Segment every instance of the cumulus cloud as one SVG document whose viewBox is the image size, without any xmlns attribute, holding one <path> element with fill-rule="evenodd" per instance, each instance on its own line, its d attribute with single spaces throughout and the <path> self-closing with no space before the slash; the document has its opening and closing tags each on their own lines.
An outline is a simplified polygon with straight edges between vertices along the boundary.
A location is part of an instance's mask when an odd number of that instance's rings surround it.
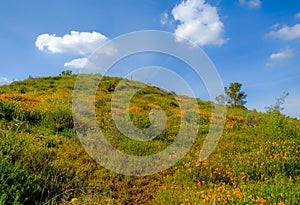
<svg viewBox="0 0 300 205">
<path fill-rule="evenodd" d="M 262 4 L 261 0 L 247 0 L 249 1 L 245 0 L 239 0 L 240 5 L 249 7 L 250 8 L 260 8 Z"/>
<path fill-rule="evenodd" d="M 223 45 L 226 41 L 223 36 L 224 34 L 224 26 L 219 17 L 216 7 L 210 5 L 203 0 L 186 0 L 177 5 L 173 8 L 172 13 L 174 19 L 180 22 L 175 30 L 175 34 L 178 41 L 180 41 L 184 38 L 192 41 L 197 44 L 201 46 L 208 45 Z"/>
<path fill-rule="evenodd" d="M 288 58 L 293 56 L 294 54 L 292 49 L 288 48 L 283 51 L 279 51 L 281 52 L 271 54 L 269 58 L 272 60 L 276 60 Z"/>
<path fill-rule="evenodd" d="M 109 40 L 106 36 L 100 33 L 96 32 L 85 32 L 71 31 L 70 34 L 66 34 L 60 37 L 55 34 L 42 34 L 37 37 L 35 44 L 37 48 L 41 51 L 52 53 L 56 53 L 60 54 L 62 53 L 79 56 L 81 58 L 77 58 L 65 63 L 64 62 L 64 67 L 73 68 L 83 68 L 88 61 L 87 57 L 96 51 L 98 55 L 108 55 L 106 56 L 114 55 L 117 51 L 117 49 L 111 45 L 107 45 L 101 48 L 103 50 L 96 50 L 101 46 Z"/>
<path fill-rule="evenodd" d="M 85 68 L 83 67 L 87 64 L 88 60 L 87 58 L 77 58 L 65 63 L 64 66 L 64 67 L 75 68 Z"/>
<path fill-rule="evenodd" d="M 284 65 L 282 60 L 285 59 L 289 58 L 294 56 L 294 52 L 291 48 L 287 48 L 284 50 L 282 50 L 276 53 L 271 54 L 269 57 L 269 63 L 268 61 L 265 65 L 265 67 L 270 68 L 277 66 L 281 66 Z"/>
<path fill-rule="evenodd" d="M 14 81 L 12 81 L 5 77 L 0 77 L 0 85 L 9 84 L 13 82 Z"/>
<path fill-rule="evenodd" d="M 96 48 L 100 46 L 105 42 L 107 41 L 107 37 L 100 33 L 96 32 L 86 32 L 70 31 L 72 32 L 61 37 L 55 35 L 57 34 L 42 34 L 37 37 L 35 44 L 37 48 L 41 51 L 47 51 L 53 53 L 67 53 L 74 54 L 87 55 L 93 52 Z"/>
<path fill-rule="evenodd" d="M 284 26 L 281 28 L 274 31 L 272 31 L 265 36 L 269 37 L 273 37 L 285 40 L 293 40 L 299 38 L 300 38 L 300 24 L 297 24 L 291 27 L 285 26 Z"/>
<path fill-rule="evenodd" d="M 295 17 L 295 18 L 300 19 L 300 12 L 296 14 Z"/>
</svg>

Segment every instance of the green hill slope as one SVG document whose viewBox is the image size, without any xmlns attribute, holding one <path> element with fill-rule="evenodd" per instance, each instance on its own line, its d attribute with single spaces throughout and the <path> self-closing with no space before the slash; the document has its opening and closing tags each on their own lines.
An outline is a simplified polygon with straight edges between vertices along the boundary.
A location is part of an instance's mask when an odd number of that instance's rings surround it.
<svg viewBox="0 0 300 205">
<path fill-rule="evenodd" d="M 162 172 L 147 176 L 127 176 L 114 173 L 97 164 L 86 152 L 77 137 L 72 114 L 72 97 L 77 75 L 66 75 L 54 77 L 33 78 L 0 87 L 0 204 L 149 204 L 287 204 L 299 204 L 300 192 L 300 121 L 280 115 L 269 114 L 246 110 L 229 108 L 222 137 L 213 153 L 204 161 L 197 161 L 204 140 L 208 132 L 212 116 L 210 103 L 197 99 L 199 109 L 188 112 L 200 116 L 200 120 L 188 122 L 199 125 L 197 138 L 188 154 L 174 166 Z M 146 156 L 162 151 L 174 141 L 179 131 L 182 113 L 176 96 L 158 88 L 135 81 L 124 80 L 129 86 L 142 87 L 131 100 L 128 109 L 133 124 L 142 130 L 150 127 L 149 112 L 160 107 L 165 111 L 167 119 L 165 129 L 151 141 L 135 141 L 125 136 L 117 129 L 111 113 L 111 101 L 116 86 L 122 79 L 114 77 L 103 77 L 96 93 L 95 101 L 95 109 L 98 124 L 109 142 L 118 149 L 128 154 L 140 156 Z M 94 83 L 98 82 L 100 76 L 94 75 Z M 190 98 L 180 96 L 183 101 Z"/>
</svg>

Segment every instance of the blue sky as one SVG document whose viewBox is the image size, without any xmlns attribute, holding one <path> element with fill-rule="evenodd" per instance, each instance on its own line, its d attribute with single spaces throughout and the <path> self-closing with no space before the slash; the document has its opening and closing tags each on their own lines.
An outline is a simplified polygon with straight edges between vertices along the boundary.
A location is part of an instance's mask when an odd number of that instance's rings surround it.
<svg viewBox="0 0 300 205">
<path fill-rule="evenodd" d="M 0 5 L 0 84 L 8 83 L 12 81 L 25 79 L 30 75 L 34 77 L 58 75 L 62 70 L 71 69 L 76 73 L 90 54 L 102 43 L 126 33 L 142 30 L 158 30 L 167 31 L 184 37 L 196 43 L 204 50 L 214 63 L 220 75 L 225 86 L 236 81 L 243 84 L 242 90 L 248 94 L 246 107 L 264 111 L 264 107 L 275 103 L 275 98 L 280 97 L 284 91 L 290 92 L 290 96 L 286 100 L 284 114 L 300 118 L 300 82 L 300 0 L 233 0 L 188 0 L 184 1 L 178 0 L 112 0 L 108 1 L 100 0 L 80 0 L 76 1 L 66 0 L 59 1 L 55 0 L 48 1 L 32 0 L 25 1 L 9 0 L 1 0 Z M 197 92 L 197 97 L 206 99 L 207 95 Z M 183 66 L 176 69 L 185 69 Z"/>
</svg>

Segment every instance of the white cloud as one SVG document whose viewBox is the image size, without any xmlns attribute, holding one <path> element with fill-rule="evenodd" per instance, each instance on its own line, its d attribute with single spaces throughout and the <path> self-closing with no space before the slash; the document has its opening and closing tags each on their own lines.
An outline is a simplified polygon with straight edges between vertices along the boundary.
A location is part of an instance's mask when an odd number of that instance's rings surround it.
<svg viewBox="0 0 300 205">
<path fill-rule="evenodd" d="M 192 41 L 197 44 L 201 46 L 208 45 L 223 45 L 226 41 L 223 36 L 224 32 L 224 25 L 220 20 L 219 16 L 217 12 L 217 8 L 205 3 L 205 0 L 188 0 L 182 2 L 174 7 L 172 11 L 172 14 L 175 20 L 178 20 L 180 23 L 175 30 L 175 34 L 178 41 L 180 41 L 184 38 Z"/>
<path fill-rule="evenodd" d="M 250 8 L 260 8 L 262 4 L 261 0 L 247 0 L 249 1 L 243 0 L 239 0 L 240 5 L 249 7 Z"/>
<path fill-rule="evenodd" d="M 259 0 L 252 0 L 248 1 L 248 6 L 251 8 L 260 8 L 261 6 L 261 1 Z"/>
<path fill-rule="evenodd" d="M 167 24 L 169 20 L 169 17 L 167 12 L 163 12 L 165 13 L 161 14 L 160 23 L 163 25 Z"/>
<path fill-rule="evenodd" d="M 285 26 L 284 25 L 281 29 L 277 30 L 271 32 L 266 35 L 268 37 L 272 37 L 279 38 L 285 40 L 292 40 L 298 38 L 300 38 L 300 24 L 297 24 L 291 27 Z"/>
<path fill-rule="evenodd" d="M 272 24 L 271 29 L 275 29 L 274 30 L 278 28 L 280 25 L 277 23 L 273 25 Z"/>
<path fill-rule="evenodd" d="M 65 53 L 67 54 L 76 55 L 77 58 L 64 63 L 64 67 L 75 68 L 86 68 L 87 66 L 91 67 L 91 65 L 85 65 L 89 63 L 89 61 L 87 57 L 94 52 L 93 57 L 95 58 L 99 55 L 105 55 L 109 56 L 114 55 L 119 51 L 111 44 L 104 45 L 109 39 L 101 33 L 95 32 L 85 32 L 71 31 L 71 34 L 66 34 L 61 37 L 59 37 L 54 34 L 48 35 L 50 34 L 43 34 L 38 36 L 35 43 L 36 47 L 41 51 L 53 53 Z M 101 47 L 101 50 L 98 48 Z"/>
<path fill-rule="evenodd" d="M 9 84 L 13 82 L 14 81 L 12 81 L 5 77 L 0 77 L 0 85 Z"/>
<path fill-rule="evenodd" d="M 288 48 L 286 50 L 276 53 L 271 54 L 269 58 L 272 60 L 276 60 L 288 58 L 293 56 L 294 54 L 292 49 Z"/>
<path fill-rule="evenodd" d="M 300 19 L 300 12 L 296 14 L 295 17 L 295 18 Z"/>
<path fill-rule="evenodd" d="M 105 42 L 107 41 L 107 37 L 100 33 L 96 32 L 86 32 L 70 31 L 72 32 L 61 37 L 59 37 L 54 34 L 48 35 L 50 34 L 42 34 L 37 37 L 35 44 L 38 49 L 42 51 L 47 51 L 53 53 L 69 53 L 74 54 L 87 55 L 93 52 L 96 48 L 100 46 Z"/>
<path fill-rule="evenodd" d="M 85 68 L 83 67 L 87 64 L 88 60 L 87 58 L 77 58 L 65 63 L 64 66 L 64 67 L 75 68 Z"/>
</svg>

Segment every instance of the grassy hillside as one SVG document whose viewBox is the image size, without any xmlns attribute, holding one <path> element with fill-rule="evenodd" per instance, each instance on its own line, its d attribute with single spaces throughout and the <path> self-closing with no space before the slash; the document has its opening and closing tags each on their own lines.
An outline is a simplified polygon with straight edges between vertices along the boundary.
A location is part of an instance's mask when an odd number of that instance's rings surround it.
<svg viewBox="0 0 300 205">
<path fill-rule="evenodd" d="M 0 87 L 0 204 L 300 204 L 300 124 L 298 120 L 283 116 L 239 109 L 228 109 L 226 123 L 221 140 L 210 157 L 199 163 L 198 156 L 209 127 L 211 118 L 210 103 L 197 99 L 199 110 L 191 110 L 191 113 L 200 113 L 199 128 L 196 141 L 187 155 L 174 166 L 158 174 L 137 177 L 120 175 L 105 169 L 98 164 L 86 153 L 76 135 L 72 114 L 72 94 L 77 75 L 56 76 L 58 77 L 34 78 Z M 112 117 L 110 103 L 115 87 L 121 79 L 113 77 L 103 77 L 97 92 L 95 101 L 98 124 L 111 144 L 126 153 L 141 156 L 159 152 L 172 143 L 179 131 L 181 113 L 175 96 L 160 89 L 149 85 L 139 91 L 130 102 L 129 111 L 134 125 L 142 129 L 150 127 L 149 113 L 152 108 L 160 107 L 165 110 L 167 117 L 167 125 L 163 132 L 152 141 L 142 142 L 131 140 L 118 131 Z M 125 82 L 133 86 L 141 85 L 140 82 L 129 80 Z M 100 77 L 95 74 L 95 82 Z"/>
</svg>

